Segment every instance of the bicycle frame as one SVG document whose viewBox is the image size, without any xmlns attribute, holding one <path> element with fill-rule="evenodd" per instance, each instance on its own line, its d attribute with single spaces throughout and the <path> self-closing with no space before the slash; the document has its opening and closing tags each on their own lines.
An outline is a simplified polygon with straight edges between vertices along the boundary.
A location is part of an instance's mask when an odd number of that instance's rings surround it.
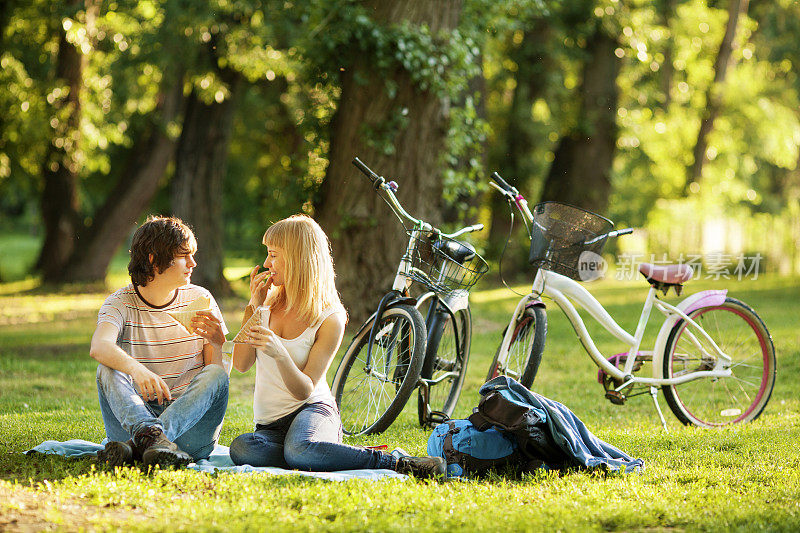
<svg viewBox="0 0 800 533">
<path fill-rule="evenodd" d="M 701 326 L 688 316 L 685 310 L 658 299 L 656 289 L 651 286 L 646 297 L 635 333 L 631 334 L 620 327 L 592 294 L 577 282 L 565 276 L 541 269 L 537 273 L 531 293 L 521 299 L 512 318 L 512 324 L 529 303 L 543 295 L 552 299 L 567 317 L 585 349 L 598 367 L 608 374 L 624 382 L 619 390 L 632 384 L 640 384 L 653 386 L 674 385 L 697 379 L 711 377 L 729 377 L 731 360 Z M 653 377 L 632 376 L 632 372 L 642 339 L 653 308 L 665 315 L 665 321 L 672 324 L 682 319 L 693 327 L 688 336 L 699 349 L 710 348 L 717 361 L 713 370 L 694 372 L 671 378 L 663 377 L 662 372 L 663 348 L 667 344 L 662 337 L 672 328 L 662 328 L 653 350 L 645 353 L 653 355 Z M 607 331 L 629 348 L 625 362 L 625 367 L 621 369 L 610 363 L 597 348 L 574 302 L 587 311 L 591 317 Z M 503 340 L 503 350 L 507 350 L 510 343 L 510 327 Z"/>
</svg>

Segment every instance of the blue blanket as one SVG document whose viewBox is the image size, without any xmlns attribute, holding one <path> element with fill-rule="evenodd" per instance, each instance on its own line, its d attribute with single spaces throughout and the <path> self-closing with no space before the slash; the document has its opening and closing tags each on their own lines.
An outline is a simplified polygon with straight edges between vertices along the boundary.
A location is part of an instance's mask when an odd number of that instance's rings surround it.
<svg viewBox="0 0 800 533">
<path fill-rule="evenodd" d="M 298 475 L 324 479 L 334 481 L 345 481 L 355 479 L 377 480 L 382 479 L 407 479 L 407 476 L 391 470 L 379 469 L 347 470 L 332 472 L 314 472 L 284 469 L 275 467 L 255 467 L 247 465 L 239 466 L 234 465 L 229 455 L 229 448 L 218 444 L 209 458 L 190 464 L 188 468 L 203 472 L 212 473 L 216 471 L 239 473 L 267 473 L 273 475 Z M 104 444 L 99 444 L 83 440 L 76 439 L 62 442 L 56 441 L 46 441 L 25 453 L 36 452 L 47 454 L 54 454 L 69 457 L 80 457 L 96 455 L 98 451 L 104 449 Z M 395 450 L 394 455 L 407 455 L 400 450 Z"/>
<path fill-rule="evenodd" d="M 498 376 L 483 385 L 479 392 L 483 396 L 495 390 L 507 399 L 520 405 L 534 409 L 540 419 L 545 420 L 550 434 L 557 446 L 569 455 L 578 464 L 591 469 L 599 467 L 606 468 L 611 471 L 640 472 L 644 469 L 644 460 L 632 458 L 614 446 L 601 440 L 591 433 L 584 424 L 570 409 L 558 402 L 532 392 L 516 381 L 505 376 Z"/>
</svg>

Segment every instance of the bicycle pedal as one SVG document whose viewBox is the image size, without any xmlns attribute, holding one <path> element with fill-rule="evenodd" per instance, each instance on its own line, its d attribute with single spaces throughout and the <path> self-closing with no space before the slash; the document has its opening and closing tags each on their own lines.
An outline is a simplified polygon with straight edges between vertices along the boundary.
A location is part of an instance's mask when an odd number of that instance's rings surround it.
<svg viewBox="0 0 800 533">
<path fill-rule="evenodd" d="M 619 405 L 624 405 L 627 398 L 621 393 L 614 390 L 607 390 L 605 394 L 606 399 L 608 399 L 612 404 Z"/>
<path fill-rule="evenodd" d="M 439 371 L 445 371 L 449 372 L 454 370 L 455 366 L 456 366 L 455 361 L 447 360 L 442 360 L 438 359 L 435 363 L 435 369 Z"/>
</svg>

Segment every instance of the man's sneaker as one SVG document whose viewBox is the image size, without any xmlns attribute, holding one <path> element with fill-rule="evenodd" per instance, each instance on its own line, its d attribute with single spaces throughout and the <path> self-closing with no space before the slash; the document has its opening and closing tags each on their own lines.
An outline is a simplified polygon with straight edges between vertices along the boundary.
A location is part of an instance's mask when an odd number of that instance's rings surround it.
<svg viewBox="0 0 800 533">
<path fill-rule="evenodd" d="M 446 461 L 441 457 L 400 457 L 398 460 L 396 470 L 400 473 L 412 475 L 419 478 L 424 478 L 439 477 L 444 478 L 446 475 Z"/>
<path fill-rule="evenodd" d="M 141 430 L 135 435 L 134 440 L 136 447 L 140 450 L 143 463 L 147 465 L 176 466 L 181 467 L 193 462 L 193 458 L 188 454 L 180 449 L 175 443 L 167 439 L 162 430 L 156 426 L 150 426 Z"/>
<path fill-rule="evenodd" d="M 97 456 L 99 462 L 105 463 L 111 468 L 119 466 L 130 465 L 134 463 L 134 451 L 133 440 L 126 441 L 128 442 L 111 441 L 107 442 L 104 449 L 98 451 Z"/>
</svg>

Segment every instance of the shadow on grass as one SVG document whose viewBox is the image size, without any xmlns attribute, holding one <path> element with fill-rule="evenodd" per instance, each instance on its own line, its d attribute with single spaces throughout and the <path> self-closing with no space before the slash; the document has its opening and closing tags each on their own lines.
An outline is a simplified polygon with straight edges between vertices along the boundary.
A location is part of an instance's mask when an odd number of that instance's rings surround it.
<svg viewBox="0 0 800 533">
<path fill-rule="evenodd" d="M 24 482 L 34 484 L 45 480 L 52 481 L 59 480 L 69 477 L 83 475 L 92 472 L 92 465 L 95 465 L 95 470 L 109 470 L 106 466 L 98 464 L 94 456 L 75 458 L 68 458 L 56 455 L 43 454 L 34 452 L 30 454 L 20 453 L 7 453 L 0 456 L 0 480 Z"/>
<path fill-rule="evenodd" d="M 58 360 L 63 362 L 66 355 L 72 356 L 85 355 L 88 357 L 89 347 L 88 342 L 68 342 L 44 344 L 35 344 L 36 340 L 32 340 L 31 343 L 21 344 L 9 344 L 4 347 L 4 352 L 23 356 L 27 359 L 50 360 Z"/>
</svg>

